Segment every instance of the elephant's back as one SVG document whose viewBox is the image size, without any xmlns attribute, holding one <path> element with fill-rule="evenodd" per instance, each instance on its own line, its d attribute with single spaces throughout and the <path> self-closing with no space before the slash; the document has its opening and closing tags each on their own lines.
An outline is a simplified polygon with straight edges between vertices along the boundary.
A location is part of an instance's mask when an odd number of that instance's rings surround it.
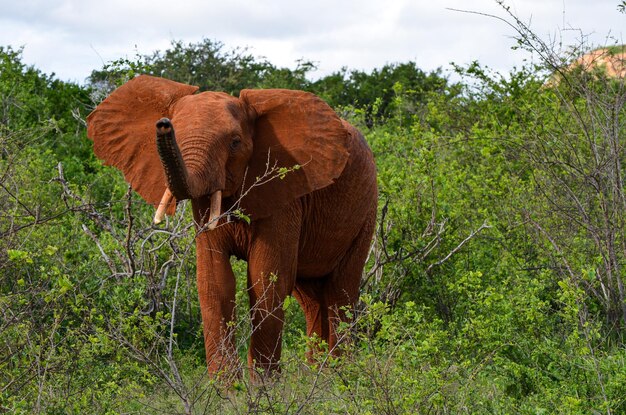
<svg viewBox="0 0 626 415">
<path fill-rule="evenodd" d="M 378 195 L 376 181 L 376 170 L 372 153 L 360 132 L 344 120 L 344 125 L 350 136 L 350 156 L 340 177 L 331 185 L 307 195 L 299 200 L 303 209 L 303 218 L 298 261 L 298 276 L 303 277 L 322 277 L 331 272 L 348 252 L 363 229 L 371 229 L 376 217 Z"/>
</svg>

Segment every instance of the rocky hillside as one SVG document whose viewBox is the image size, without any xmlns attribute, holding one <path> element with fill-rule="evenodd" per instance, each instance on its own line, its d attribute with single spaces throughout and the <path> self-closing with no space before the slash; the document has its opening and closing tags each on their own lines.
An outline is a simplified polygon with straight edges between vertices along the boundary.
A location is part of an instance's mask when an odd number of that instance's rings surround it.
<svg viewBox="0 0 626 415">
<path fill-rule="evenodd" d="M 583 55 L 572 63 L 569 67 L 581 67 L 586 70 L 590 70 L 596 68 L 600 68 L 605 71 L 605 73 L 611 77 L 622 78 L 626 76 L 626 45 L 622 45 L 613 47 L 596 49 Z"/>
</svg>

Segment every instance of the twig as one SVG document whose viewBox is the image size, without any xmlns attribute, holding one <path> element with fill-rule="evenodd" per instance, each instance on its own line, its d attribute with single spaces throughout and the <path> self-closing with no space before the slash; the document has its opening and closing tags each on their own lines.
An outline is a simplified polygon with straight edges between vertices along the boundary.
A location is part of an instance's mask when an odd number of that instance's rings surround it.
<svg viewBox="0 0 626 415">
<path fill-rule="evenodd" d="M 426 270 L 427 275 L 435 267 L 441 265 L 447 261 L 456 253 L 468 242 L 484 229 L 492 228 L 485 222 L 476 230 L 471 232 L 469 236 L 462 241 L 451 251 L 442 259 L 428 266 Z"/>
<path fill-rule="evenodd" d="M 85 233 L 96 245 L 100 252 L 103 259 L 113 274 L 116 274 L 117 272 L 113 263 L 109 257 L 104 250 L 97 237 L 85 224 L 81 224 L 82 228 Z"/>
<path fill-rule="evenodd" d="M 135 274 L 135 264 L 134 253 L 132 248 L 131 239 L 133 222 L 134 220 L 131 207 L 132 207 L 132 188 L 129 184 L 126 196 L 127 201 L 126 206 L 126 214 L 128 221 L 125 243 L 125 247 L 128 259 L 129 273 L 131 276 Z"/>
</svg>

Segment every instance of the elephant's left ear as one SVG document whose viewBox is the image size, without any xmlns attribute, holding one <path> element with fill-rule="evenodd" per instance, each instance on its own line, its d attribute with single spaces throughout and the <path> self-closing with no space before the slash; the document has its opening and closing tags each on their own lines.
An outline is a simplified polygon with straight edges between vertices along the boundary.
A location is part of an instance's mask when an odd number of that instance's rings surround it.
<svg viewBox="0 0 626 415">
<path fill-rule="evenodd" d="M 242 207 L 253 219 L 271 215 L 275 210 L 299 197 L 330 185 L 341 175 L 348 158 L 348 133 L 338 115 L 321 99 L 310 93 L 292 90 L 271 89 L 267 90 L 242 90 L 239 97 L 249 110 L 254 121 L 253 153 L 248 169 L 244 190 L 252 188 L 241 202 Z"/>
</svg>

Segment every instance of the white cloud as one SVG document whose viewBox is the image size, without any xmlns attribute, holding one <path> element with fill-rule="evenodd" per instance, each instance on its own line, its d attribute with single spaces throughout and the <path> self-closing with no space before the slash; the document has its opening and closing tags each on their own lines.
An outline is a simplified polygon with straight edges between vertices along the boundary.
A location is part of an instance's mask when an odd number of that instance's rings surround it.
<svg viewBox="0 0 626 415">
<path fill-rule="evenodd" d="M 452 8 L 505 16 L 494 0 L 445 0 L 436 2 L 424 0 L 324 0 L 302 2 L 293 0 L 260 1 L 256 0 L 207 1 L 197 0 L 46 0 L 0 0 L 0 45 L 25 46 L 24 60 L 47 73 L 55 72 L 59 78 L 82 82 L 92 70 L 100 68 L 104 62 L 138 53 L 145 54 L 168 47 L 171 41 L 197 42 L 204 38 L 222 41 L 228 47 L 250 47 L 250 53 L 266 57 L 276 65 L 294 67 L 299 58 L 318 62 L 320 76 L 343 67 L 367 70 L 389 63 L 413 60 L 423 69 L 446 68 L 451 61 L 463 64 L 476 59 L 502 72 L 520 64 L 525 54 L 511 51 L 515 33 L 506 23 L 494 18 L 448 10 Z M 607 34 L 621 38 L 626 16 L 617 12 L 618 0 L 510 0 L 511 10 L 545 39 L 564 39 L 565 44 L 575 43 L 583 35 L 596 44 L 605 43 Z"/>
</svg>

